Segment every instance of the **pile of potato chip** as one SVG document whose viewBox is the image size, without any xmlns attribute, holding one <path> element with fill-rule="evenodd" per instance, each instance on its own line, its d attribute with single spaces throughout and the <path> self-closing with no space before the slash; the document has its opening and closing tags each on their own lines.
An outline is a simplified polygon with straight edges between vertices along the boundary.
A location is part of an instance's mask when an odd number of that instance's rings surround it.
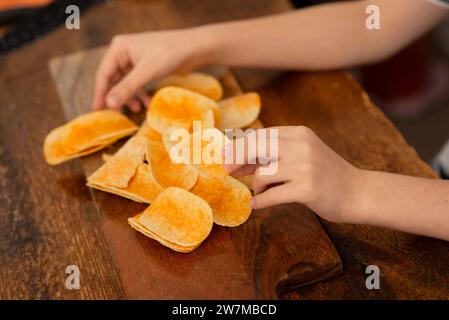
<svg viewBox="0 0 449 320">
<path fill-rule="evenodd" d="M 87 186 L 114 194 L 139 202 L 151 204 L 145 211 L 127 220 L 132 228 L 168 247 L 179 252 L 192 252 L 208 237 L 214 223 L 223 226 L 234 227 L 242 224 L 248 219 L 252 211 L 249 202 L 252 194 L 247 186 L 228 174 L 223 168 L 222 148 L 230 140 L 222 133 L 226 129 L 244 128 L 256 120 L 260 111 L 260 99 L 257 93 L 247 93 L 220 101 L 223 91 L 219 81 L 210 75 L 198 73 L 185 75 L 173 75 L 161 80 L 148 108 L 146 119 L 140 128 L 121 113 L 109 110 L 98 111 L 83 115 L 49 133 L 44 142 L 44 154 L 48 164 L 57 164 L 70 159 L 95 152 L 126 136 L 133 135 L 115 154 L 104 158 L 105 163 L 87 178 Z M 177 142 L 172 140 L 171 133 L 180 128 L 187 132 L 188 138 L 182 147 L 188 148 L 191 158 L 184 161 L 174 161 L 171 151 Z M 207 149 L 217 162 L 205 163 L 201 156 Z M 220 138 L 211 140 L 205 136 L 205 132 Z M 195 156 L 199 161 L 191 161 Z M 200 123 L 200 129 L 194 126 Z"/>
</svg>

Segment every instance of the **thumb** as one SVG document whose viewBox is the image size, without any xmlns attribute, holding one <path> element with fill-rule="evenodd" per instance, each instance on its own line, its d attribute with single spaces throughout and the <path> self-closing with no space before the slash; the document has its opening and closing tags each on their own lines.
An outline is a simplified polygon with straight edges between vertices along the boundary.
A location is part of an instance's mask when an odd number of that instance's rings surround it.
<svg viewBox="0 0 449 320">
<path fill-rule="evenodd" d="M 131 97 L 135 95 L 138 90 L 144 86 L 147 82 L 151 80 L 152 76 L 148 69 L 142 65 L 138 64 L 110 90 L 106 97 L 106 103 L 109 108 L 117 109 L 123 106 Z"/>
</svg>

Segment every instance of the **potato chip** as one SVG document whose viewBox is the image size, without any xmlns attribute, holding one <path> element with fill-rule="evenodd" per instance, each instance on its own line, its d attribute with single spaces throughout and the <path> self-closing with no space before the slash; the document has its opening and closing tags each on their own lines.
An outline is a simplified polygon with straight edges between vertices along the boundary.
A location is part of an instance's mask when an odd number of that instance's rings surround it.
<svg viewBox="0 0 449 320">
<path fill-rule="evenodd" d="M 181 136 L 179 137 L 170 130 L 169 129 L 168 133 L 163 135 L 163 140 L 166 150 L 168 151 L 172 161 L 176 163 L 182 162 L 194 166 L 200 173 L 206 171 L 208 175 L 221 176 L 225 176 L 229 174 L 223 169 L 223 162 L 222 150 L 225 144 L 229 142 L 229 140 L 222 132 L 215 128 L 208 128 L 201 131 L 196 131 L 192 133 L 187 137 Z M 179 138 L 179 140 L 174 139 Z"/>
<path fill-rule="evenodd" d="M 204 111 L 201 115 L 201 122 L 202 128 L 214 128 L 216 122 L 215 120 L 215 116 L 213 110 L 209 110 L 211 109 Z M 191 130 L 192 132 L 196 130 L 195 126 L 193 126 Z"/>
<path fill-rule="evenodd" d="M 181 87 L 203 95 L 211 99 L 216 100 L 220 100 L 223 94 L 223 90 L 221 85 L 219 81 L 215 78 L 207 74 L 201 73 L 190 73 L 183 75 L 171 75 L 164 78 L 158 82 L 156 86 L 158 89 L 169 86 Z"/>
<path fill-rule="evenodd" d="M 160 186 L 154 178 L 150 166 L 144 161 L 148 151 L 148 143 L 150 142 L 147 138 L 140 136 L 134 136 L 120 149 L 113 155 L 98 169 L 91 175 L 87 179 L 87 186 L 125 197 L 138 202 L 151 203 L 156 196 L 163 191 L 163 187 Z"/>
<path fill-rule="evenodd" d="M 64 149 L 63 144 L 64 137 L 66 130 L 66 126 L 62 126 L 52 130 L 46 137 L 44 143 L 44 154 L 46 161 L 50 164 L 55 165 L 70 159 L 77 156 L 76 154 L 71 156 L 67 155 Z"/>
<path fill-rule="evenodd" d="M 105 146 L 101 144 L 96 146 L 91 146 L 91 147 L 80 152 L 75 153 L 71 154 L 67 154 L 62 143 L 65 132 L 66 128 L 65 126 L 61 126 L 52 130 L 47 136 L 44 142 L 44 156 L 47 162 L 52 165 L 56 165 L 68 160 L 90 154 L 104 148 Z"/>
<path fill-rule="evenodd" d="M 132 228 L 146 236 L 153 239 L 157 241 L 163 245 L 175 251 L 183 253 L 188 253 L 194 250 L 199 247 L 200 244 L 199 244 L 195 246 L 180 246 L 164 239 L 155 234 L 144 226 L 139 223 L 139 217 L 142 215 L 140 214 L 136 216 L 128 219 L 128 222 Z"/>
<path fill-rule="evenodd" d="M 113 154 L 103 153 L 102 154 L 102 158 L 103 162 L 105 162 L 112 158 Z"/>
<path fill-rule="evenodd" d="M 233 177 L 236 179 L 242 183 L 246 186 L 251 190 L 253 190 L 253 181 L 254 175 L 250 174 L 252 175 L 236 176 Z"/>
<path fill-rule="evenodd" d="M 179 187 L 188 190 L 193 187 L 197 180 L 198 174 L 196 169 L 188 164 L 180 163 L 173 163 L 162 142 L 151 141 L 150 144 L 148 160 L 151 166 L 153 175 L 157 182 L 164 187 L 172 187 L 170 186 Z"/>
<path fill-rule="evenodd" d="M 53 165 L 61 163 L 70 159 L 90 154 L 95 152 L 105 147 L 126 136 L 130 135 L 137 130 L 137 126 L 124 116 L 117 112 L 107 110 L 90 113 L 79 117 L 64 125 L 54 129 L 46 136 L 44 143 L 44 155 L 47 162 Z"/>
<path fill-rule="evenodd" d="M 163 191 L 143 213 L 137 216 L 132 220 L 151 232 L 159 238 L 182 247 L 192 247 L 197 246 L 206 239 L 211 231 L 213 223 L 212 211 L 206 201 L 183 189 L 175 187 L 170 187 Z"/>
<path fill-rule="evenodd" d="M 94 180 L 91 180 L 86 184 L 90 187 L 121 196 L 137 202 L 146 203 L 150 203 L 164 190 L 155 180 L 151 172 L 151 167 L 147 164 L 143 163 L 138 166 L 134 175 L 129 182 L 127 188 L 119 188 L 103 184 Z"/>
<path fill-rule="evenodd" d="M 261 103 L 259 95 L 255 92 L 251 92 L 228 98 L 219 102 L 221 113 L 221 121 L 219 125 L 220 130 L 242 128 L 247 126 L 254 122 L 257 118 L 260 112 L 261 107 Z"/>
<path fill-rule="evenodd" d="M 142 124 L 138 131 L 136 135 L 139 136 L 143 136 L 153 141 L 162 141 L 161 136 L 159 133 L 149 126 L 148 121 L 149 120 L 145 120 Z"/>
<path fill-rule="evenodd" d="M 165 87 L 156 92 L 151 101 L 147 114 L 147 118 L 149 125 L 159 133 L 162 134 L 171 127 L 182 128 L 192 131 L 193 121 L 202 121 L 207 118 L 209 122 L 210 116 L 203 114 L 209 110 L 214 111 L 214 125 L 220 123 L 220 110 L 216 102 L 206 97 L 194 92 L 178 87 Z M 203 127 L 209 126 L 213 126 L 211 123 L 203 123 Z"/>
<path fill-rule="evenodd" d="M 204 175 L 199 175 L 197 183 L 191 190 L 192 193 L 202 198 L 209 204 L 212 209 L 214 223 L 224 226 L 233 227 L 243 224 L 249 217 L 252 211 L 252 209 L 249 203 L 251 197 L 251 193 L 245 185 L 230 176 L 220 177 L 216 177 Z"/>
<path fill-rule="evenodd" d="M 129 182 L 134 175 L 139 165 L 143 163 L 148 146 L 148 139 L 138 136 L 134 136 L 125 143 L 113 156 L 91 175 L 87 178 L 88 182 L 120 188 L 126 188 Z"/>
<path fill-rule="evenodd" d="M 65 137 L 64 147 L 68 153 L 81 151 L 95 145 L 102 144 L 108 145 L 123 137 L 128 136 L 137 131 L 138 127 L 130 120 L 125 116 L 119 112 L 111 110 L 101 110 L 79 116 L 66 124 L 67 130 Z"/>
</svg>

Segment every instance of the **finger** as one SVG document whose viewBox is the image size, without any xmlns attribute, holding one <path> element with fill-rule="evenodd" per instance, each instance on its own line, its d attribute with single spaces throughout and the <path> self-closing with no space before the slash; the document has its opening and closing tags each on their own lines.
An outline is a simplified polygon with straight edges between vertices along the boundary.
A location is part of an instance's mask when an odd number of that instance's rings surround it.
<svg viewBox="0 0 449 320">
<path fill-rule="evenodd" d="M 232 175 L 235 176 L 243 176 L 253 174 L 256 170 L 258 166 L 257 164 L 248 164 L 242 166 L 236 170 L 232 172 Z"/>
<path fill-rule="evenodd" d="M 144 107 L 148 108 L 150 101 L 151 100 L 149 94 L 143 89 L 139 89 L 136 95 L 137 97 L 140 101 Z"/>
<path fill-rule="evenodd" d="M 268 166 L 261 166 L 254 172 L 253 185 L 253 190 L 256 195 L 261 193 L 268 189 L 270 185 L 282 183 L 287 182 L 289 179 L 288 174 L 285 173 L 286 170 L 277 170 L 269 174 L 265 174 L 264 169 L 268 169 Z"/>
<path fill-rule="evenodd" d="M 289 183 L 285 184 L 270 188 L 263 192 L 252 197 L 250 201 L 250 205 L 255 209 L 260 209 L 280 204 L 294 202 L 294 194 L 290 191 L 291 187 Z"/>
<path fill-rule="evenodd" d="M 252 131 L 250 134 L 234 139 L 224 147 L 223 152 L 225 162 L 224 169 L 230 173 L 233 173 L 248 164 L 267 164 L 272 161 L 278 161 L 278 146 L 279 142 L 276 135 L 272 135 L 271 129 L 258 129 L 260 130 Z"/>
<path fill-rule="evenodd" d="M 139 112 L 141 109 L 141 105 L 139 101 L 135 98 L 132 98 L 128 100 L 126 104 L 131 111 L 135 113 Z"/>
<path fill-rule="evenodd" d="M 119 67 L 117 64 L 115 56 L 116 51 L 111 47 L 104 56 L 96 73 L 95 86 L 93 102 L 92 109 L 97 110 L 103 108 L 105 105 L 105 97 L 113 78 L 115 78 L 119 72 Z"/>
<path fill-rule="evenodd" d="M 151 79 L 152 75 L 148 70 L 147 66 L 137 64 L 128 74 L 111 89 L 107 95 L 106 100 L 107 105 L 113 107 L 120 107 L 141 88 Z"/>
</svg>

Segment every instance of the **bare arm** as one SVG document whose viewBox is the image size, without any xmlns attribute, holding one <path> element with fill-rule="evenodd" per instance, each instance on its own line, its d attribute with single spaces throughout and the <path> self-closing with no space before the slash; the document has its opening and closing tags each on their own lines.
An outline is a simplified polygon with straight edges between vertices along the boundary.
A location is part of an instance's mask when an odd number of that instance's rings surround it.
<svg viewBox="0 0 449 320">
<path fill-rule="evenodd" d="M 274 16 L 207 26 L 198 29 L 200 33 L 208 34 L 208 40 L 211 45 L 211 51 L 209 55 L 211 62 L 229 65 L 268 67 L 298 69 L 321 69 L 338 68 L 369 63 L 382 59 L 396 52 L 435 26 L 449 11 L 424 0 L 363 0 L 321 5 Z M 381 30 L 368 30 L 364 24 L 367 17 L 365 10 L 368 5 L 377 5 L 380 10 Z"/>
<path fill-rule="evenodd" d="M 258 209 L 284 203 L 297 202 L 306 205 L 323 218 L 331 222 L 372 225 L 393 229 L 410 233 L 443 239 L 449 241 L 449 181 L 412 177 L 389 173 L 364 170 L 354 167 L 327 146 L 308 127 L 278 127 L 278 153 L 272 156 L 275 160 L 275 170 L 270 174 L 262 174 L 257 165 L 249 164 L 249 159 L 245 159 L 247 164 L 226 164 L 225 169 L 234 175 L 254 173 L 253 184 L 254 196 L 251 200 L 252 207 Z M 228 148 L 236 148 L 236 144 L 230 144 L 225 150 L 225 156 Z M 257 142 L 247 139 L 246 145 Z M 236 154 L 237 150 L 233 150 L 232 155 Z"/>
<path fill-rule="evenodd" d="M 150 81 L 174 72 L 186 70 L 208 64 L 221 64 L 235 66 L 249 66 L 313 70 L 338 68 L 368 63 L 382 59 L 397 51 L 429 30 L 448 14 L 449 10 L 440 7 L 423 0 L 361 0 L 316 6 L 283 14 L 247 20 L 209 25 L 188 29 L 162 31 L 116 36 L 112 42 L 97 71 L 93 109 L 100 109 L 106 105 L 111 108 L 121 108 L 125 103 L 134 111 L 140 110 L 140 101 L 147 105 L 148 98 L 142 88 Z M 365 25 L 367 5 L 377 5 L 380 9 L 381 30 L 368 30 Z"/>
<path fill-rule="evenodd" d="M 390 228 L 416 234 L 449 240 L 449 182 L 441 180 L 420 178 L 373 171 L 361 171 L 356 186 L 358 196 L 354 198 L 348 209 L 348 219 L 353 223 L 366 224 Z"/>
</svg>

